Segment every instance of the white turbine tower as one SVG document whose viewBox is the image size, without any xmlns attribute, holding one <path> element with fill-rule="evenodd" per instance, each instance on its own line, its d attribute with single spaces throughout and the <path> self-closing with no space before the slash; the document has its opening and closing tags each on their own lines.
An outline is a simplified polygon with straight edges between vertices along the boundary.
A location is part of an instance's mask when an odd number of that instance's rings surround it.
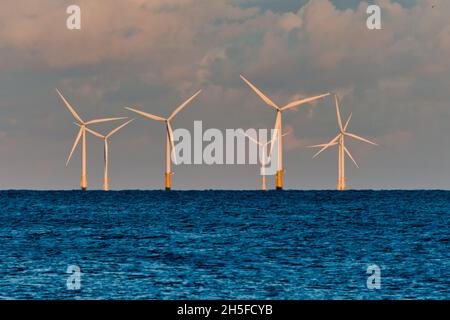
<svg viewBox="0 0 450 320">
<path fill-rule="evenodd" d="M 276 110 L 276 114 L 275 129 L 278 129 L 278 148 L 277 152 L 278 162 L 278 166 L 276 182 L 276 189 L 279 190 L 283 189 L 283 176 L 282 153 L 283 149 L 282 142 L 282 113 L 287 110 L 300 106 L 300 105 L 308 103 L 330 95 L 330 93 L 327 93 L 320 95 L 299 100 L 289 103 L 282 107 L 281 107 L 276 104 L 265 95 L 248 80 L 244 76 L 240 75 L 241 79 L 254 91 L 264 102 Z"/>
<path fill-rule="evenodd" d="M 80 128 L 76 137 L 72 148 L 68 158 L 66 162 L 66 166 L 68 165 L 73 154 L 81 139 L 82 141 L 82 154 L 81 159 L 82 163 L 81 180 L 80 187 L 81 185 L 81 190 L 85 191 L 87 188 L 87 181 L 86 158 L 86 133 L 87 125 L 126 119 L 126 117 L 108 118 L 91 120 L 89 121 L 83 121 L 72 106 L 69 103 L 58 89 L 55 89 L 60 97 L 75 119 L 77 124 Z"/>
<path fill-rule="evenodd" d="M 315 158 L 325 150 L 332 146 L 338 145 L 338 178 L 337 189 L 341 191 L 346 190 L 345 163 L 345 156 L 347 155 L 358 168 L 358 165 L 348 149 L 345 144 L 345 137 L 349 137 L 355 139 L 365 142 L 369 144 L 377 146 L 377 144 L 369 140 L 356 135 L 352 133 L 347 132 L 347 129 L 352 116 L 352 114 L 350 114 L 344 126 L 342 123 L 339 102 L 337 95 L 335 95 L 335 100 L 337 116 L 339 130 L 339 134 L 329 142 L 325 144 L 321 144 L 309 147 L 313 148 L 320 147 L 321 149 L 315 154 L 313 158 Z"/>
<path fill-rule="evenodd" d="M 86 132 L 87 131 L 93 135 L 103 140 L 104 142 L 104 181 L 103 185 L 104 191 L 108 191 L 109 189 L 109 138 L 123 128 L 133 121 L 135 119 L 131 119 L 118 127 L 114 129 L 106 135 L 103 135 L 89 128 L 86 128 Z"/>
<path fill-rule="evenodd" d="M 166 161 L 165 184 L 165 189 L 170 191 L 171 187 L 171 175 L 173 174 L 171 171 L 171 159 L 170 155 L 172 151 L 174 155 L 175 164 L 177 162 L 176 158 L 174 142 L 173 137 L 173 131 L 171 123 L 173 119 L 181 110 L 201 93 L 201 89 L 192 96 L 184 102 L 167 118 L 165 118 L 158 116 L 129 107 L 126 107 L 127 110 L 131 111 L 153 120 L 160 121 L 165 123 L 166 133 Z"/>
</svg>

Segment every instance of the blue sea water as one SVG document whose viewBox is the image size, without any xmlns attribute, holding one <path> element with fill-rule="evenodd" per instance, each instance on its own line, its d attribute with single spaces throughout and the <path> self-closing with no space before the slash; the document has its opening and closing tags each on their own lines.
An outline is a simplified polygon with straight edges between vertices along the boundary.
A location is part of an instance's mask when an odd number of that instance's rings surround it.
<svg viewBox="0 0 450 320">
<path fill-rule="evenodd" d="M 438 191 L 269 191 L 193 191 L 175 192 L 153 191 L 84 192 L 74 191 L 1 191 L 0 196 L 0 299 L 450 299 L 450 192 Z M 74 291 L 67 288 L 67 268 L 70 264 L 81 267 L 81 290 Z M 381 289 L 372 291 L 367 288 L 367 268 L 370 264 L 381 267 Z"/>
</svg>

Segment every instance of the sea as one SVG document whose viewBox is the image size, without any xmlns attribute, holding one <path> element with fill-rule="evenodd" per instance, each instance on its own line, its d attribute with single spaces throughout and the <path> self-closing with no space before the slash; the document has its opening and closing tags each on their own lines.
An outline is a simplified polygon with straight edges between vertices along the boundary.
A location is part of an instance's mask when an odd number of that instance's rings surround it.
<svg viewBox="0 0 450 320">
<path fill-rule="evenodd" d="M 446 191 L 285 191 L 86 191 L 0 191 L 0 299 L 130 299 L 134 300 L 175 299 L 340 299 L 450 299 L 450 192 Z"/>
</svg>

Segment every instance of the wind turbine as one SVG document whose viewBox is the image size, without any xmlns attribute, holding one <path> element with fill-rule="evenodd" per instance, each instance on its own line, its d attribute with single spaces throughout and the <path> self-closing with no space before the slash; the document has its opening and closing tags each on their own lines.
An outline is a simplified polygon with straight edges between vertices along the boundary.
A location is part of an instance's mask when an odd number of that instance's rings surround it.
<svg viewBox="0 0 450 320">
<path fill-rule="evenodd" d="M 258 145 L 261 149 L 262 156 L 261 159 L 261 164 L 262 186 L 262 190 L 266 190 L 267 189 L 266 184 L 266 167 L 268 164 L 266 160 L 267 160 L 267 148 L 270 143 L 271 146 L 269 156 L 271 159 L 273 148 L 273 144 L 277 136 L 277 134 L 276 130 L 275 130 L 271 140 L 264 143 L 260 142 L 244 132 L 242 132 L 243 135 L 247 137 L 250 141 Z M 283 137 L 289 134 L 291 132 L 288 132 L 284 134 L 281 136 Z"/>
<path fill-rule="evenodd" d="M 350 114 L 344 126 L 342 123 L 339 102 L 337 95 L 335 95 L 335 100 L 337 116 L 339 130 L 339 134 L 328 143 L 311 146 L 309 146 L 313 148 L 318 147 L 322 148 L 312 157 L 315 158 L 325 150 L 332 146 L 338 145 L 338 180 L 337 189 L 341 191 L 346 190 L 345 165 L 345 157 L 346 155 L 351 159 L 355 166 L 359 168 L 357 163 L 346 146 L 345 143 L 345 137 L 348 137 L 365 142 L 369 144 L 377 146 L 377 144 L 369 140 L 356 135 L 352 133 L 347 132 L 347 129 L 352 116 L 352 114 Z"/>
<path fill-rule="evenodd" d="M 106 135 L 103 135 L 91 129 L 86 127 L 86 131 L 87 131 L 93 135 L 103 140 L 104 142 L 104 182 L 103 187 L 104 185 L 104 191 L 108 191 L 109 189 L 109 178 L 108 180 L 109 174 L 109 138 L 123 128 L 133 121 L 135 119 L 131 119 L 118 127 L 114 129 Z"/>
<path fill-rule="evenodd" d="M 276 182 L 276 190 L 283 190 L 283 176 L 282 153 L 283 149 L 282 142 L 282 113 L 287 110 L 300 106 L 300 105 L 308 103 L 330 95 L 330 93 L 320 95 L 299 100 L 291 102 L 282 107 L 281 107 L 276 104 L 265 95 L 248 80 L 244 76 L 240 75 L 241 79 L 254 91 L 264 102 L 276 110 L 276 114 L 275 129 L 278 129 L 278 148 L 277 152 L 278 162 L 278 166 Z"/>
<path fill-rule="evenodd" d="M 60 97 L 75 119 L 77 124 L 80 128 L 76 137 L 72 148 L 68 158 L 66 162 L 66 166 L 68 165 L 78 143 L 82 140 L 82 155 L 81 159 L 82 163 L 81 180 L 80 187 L 81 185 L 81 190 L 85 191 L 87 188 L 87 183 L 86 160 L 86 133 L 87 125 L 119 120 L 126 119 L 125 117 L 110 118 L 98 119 L 87 121 L 83 121 L 72 106 L 69 103 L 58 89 L 55 89 Z"/>
<path fill-rule="evenodd" d="M 158 116 L 129 107 L 126 107 L 127 110 L 131 111 L 153 120 L 160 121 L 165 123 L 166 131 L 166 161 L 165 184 L 165 189 L 170 191 L 171 187 L 171 175 L 173 174 L 171 171 L 171 160 L 170 155 L 172 151 L 174 155 L 175 164 L 177 161 L 175 151 L 175 147 L 173 139 L 173 132 L 172 128 L 171 121 L 181 110 L 201 93 L 201 90 L 195 93 L 195 94 L 185 101 L 167 118 L 165 118 Z"/>
</svg>

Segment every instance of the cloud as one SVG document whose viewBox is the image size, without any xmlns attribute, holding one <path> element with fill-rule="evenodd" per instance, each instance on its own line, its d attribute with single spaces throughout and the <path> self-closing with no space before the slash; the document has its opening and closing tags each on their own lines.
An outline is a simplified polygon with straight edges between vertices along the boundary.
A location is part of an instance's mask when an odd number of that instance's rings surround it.
<svg viewBox="0 0 450 320">
<path fill-rule="evenodd" d="M 289 151 L 308 146 L 308 141 L 304 139 L 300 138 L 297 137 L 295 133 L 295 129 L 293 126 L 289 125 L 285 127 L 283 134 L 287 134 L 286 135 L 283 139 L 283 145 L 284 149 Z"/>
<path fill-rule="evenodd" d="M 385 146 L 390 147 L 392 147 L 401 146 L 411 142 L 413 139 L 413 133 L 408 131 L 399 130 L 391 133 L 389 133 L 380 137 L 378 143 Z"/>
<path fill-rule="evenodd" d="M 297 15 L 291 12 L 290 12 L 283 15 L 280 20 L 280 25 L 283 30 L 287 32 L 289 32 L 295 29 L 303 27 L 302 26 L 302 22 L 301 18 Z"/>
<path fill-rule="evenodd" d="M 125 2 L 116 0 L 106 2 L 80 1 L 83 20 L 83 31 L 70 31 L 65 28 L 65 1 L 42 0 L 38 6 L 32 1 L 25 1 L 28 5 L 18 5 L 11 1 L 4 5 L 0 17 L 3 27 L 0 32 L 0 39 L 5 58 L 2 68 L 12 68 L 18 65 L 38 68 L 74 68 L 108 63 L 108 66 L 125 63 L 135 70 L 151 69 L 159 75 L 153 80 L 171 83 L 179 82 L 183 88 L 195 81 L 202 83 L 213 81 L 216 75 L 235 77 L 233 72 L 226 73 L 218 66 L 222 60 L 222 67 L 237 72 L 243 69 L 258 78 L 261 83 L 293 93 L 300 88 L 311 91 L 323 83 L 336 89 L 348 87 L 357 83 L 371 85 L 383 78 L 405 77 L 416 72 L 435 74 L 449 67 L 450 61 L 444 57 L 450 53 L 450 32 L 446 12 L 450 7 L 449 2 L 437 1 L 438 11 L 421 3 L 409 9 L 389 0 L 378 0 L 383 9 L 383 31 L 369 31 L 365 26 L 367 4 L 361 2 L 357 8 L 340 10 L 329 0 L 310 1 L 295 12 L 275 13 L 271 11 L 262 11 L 257 7 L 241 7 L 234 1 L 157 1 L 133 0 Z"/>
</svg>

